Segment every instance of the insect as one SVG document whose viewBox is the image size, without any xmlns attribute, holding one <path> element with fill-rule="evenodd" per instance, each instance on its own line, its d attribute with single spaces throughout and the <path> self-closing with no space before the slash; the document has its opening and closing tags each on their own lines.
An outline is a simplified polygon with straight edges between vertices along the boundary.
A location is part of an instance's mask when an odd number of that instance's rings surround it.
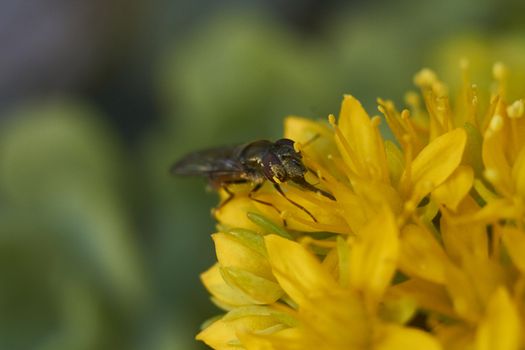
<svg viewBox="0 0 525 350">
<path fill-rule="evenodd" d="M 265 181 L 270 181 L 281 196 L 310 216 L 315 223 L 317 219 L 305 208 L 285 195 L 279 184 L 290 181 L 307 190 L 317 192 L 329 199 L 335 200 L 333 195 L 312 185 L 306 181 L 305 176 L 308 170 L 302 161 L 302 154 L 294 149 L 294 140 L 284 138 L 273 142 L 266 140 L 260 140 L 235 146 L 214 148 L 190 153 L 174 164 L 171 169 L 171 173 L 177 175 L 203 176 L 207 177 L 212 187 L 216 189 L 223 188 L 229 196 L 219 205 L 219 209 L 234 198 L 234 194 L 227 186 L 234 184 L 248 183 L 254 185 L 248 195 L 251 200 L 273 207 L 280 213 L 282 212 L 271 203 L 262 201 L 254 197 Z"/>
</svg>

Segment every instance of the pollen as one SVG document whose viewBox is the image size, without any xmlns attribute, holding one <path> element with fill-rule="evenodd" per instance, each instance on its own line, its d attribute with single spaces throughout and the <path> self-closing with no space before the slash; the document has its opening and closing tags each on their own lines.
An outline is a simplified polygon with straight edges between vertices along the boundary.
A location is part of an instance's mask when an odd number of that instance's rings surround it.
<svg viewBox="0 0 525 350">
<path fill-rule="evenodd" d="M 420 87 L 432 87 L 433 84 L 437 82 L 437 77 L 435 73 L 431 69 L 425 68 L 420 71 L 414 76 L 414 84 Z"/>
<path fill-rule="evenodd" d="M 443 97 L 448 95 L 448 89 L 445 84 L 442 83 L 438 81 L 434 81 L 436 82 L 432 83 L 432 89 L 436 95 L 436 96 L 441 97 Z"/>
<path fill-rule="evenodd" d="M 484 177 L 491 182 L 496 182 L 498 179 L 499 178 L 497 170 L 493 168 L 488 168 L 484 170 Z"/>
<path fill-rule="evenodd" d="M 522 99 L 518 99 L 520 100 L 517 100 L 509 106 L 507 108 L 507 113 L 509 117 L 515 119 L 523 117 L 525 111 L 525 107 L 524 103 Z"/>
<path fill-rule="evenodd" d="M 502 116 L 498 114 L 494 115 L 490 122 L 490 123 L 489 127 L 492 132 L 496 132 L 500 130 L 503 127 L 504 121 Z"/>
<path fill-rule="evenodd" d="M 415 107 L 419 107 L 420 103 L 420 99 L 419 95 L 415 92 L 414 91 L 410 91 L 405 94 L 405 100 L 407 104 L 413 108 Z"/>
<path fill-rule="evenodd" d="M 506 65 L 501 62 L 496 62 L 493 66 L 493 68 L 492 73 L 495 79 L 499 81 L 506 79 L 508 71 Z"/>
<path fill-rule="evenodd" d="M 329 123 L 333 126 L 336 125 L 336 119 L 334 115 L 332 114 L 331 113 L 328 117 L 328 119 Z"/>
</svg>

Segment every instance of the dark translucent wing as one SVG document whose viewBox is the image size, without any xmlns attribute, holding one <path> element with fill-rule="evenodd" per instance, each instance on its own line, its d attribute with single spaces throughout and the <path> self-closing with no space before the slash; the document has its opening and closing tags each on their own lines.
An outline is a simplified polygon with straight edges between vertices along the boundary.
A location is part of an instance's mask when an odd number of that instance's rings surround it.
<svg viewBox="0 0 525 350">
<path fill-rule="evenodd" d="M 230 147 L 220 147 L 201 151 L 193 152 L 187 155 L 174 164 L 171 168 L 171 173 L 177 175 L 200 176 L 206 176 L 235 174 L 243 171 L 242 164 L 238 161 L 239 146 L 234 146 Z"/>
</svg>

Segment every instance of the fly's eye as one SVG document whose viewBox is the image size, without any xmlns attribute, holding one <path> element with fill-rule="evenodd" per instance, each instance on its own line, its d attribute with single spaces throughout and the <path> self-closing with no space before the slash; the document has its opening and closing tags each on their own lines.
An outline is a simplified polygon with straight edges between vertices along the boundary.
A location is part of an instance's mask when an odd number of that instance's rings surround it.
<svg viewBox="0 0 525 350">
<path fill-rule="evenodd" d="M 294 149 L 294 144 L 295 142 L 289 139 L 280 139 L 275 142 L 273 147 L 273 151 L 281 157 L 290 156 L 295 156 L 299 153 Z"/>
<path fill-rule="evenodd" d="M 280 139 L 275 142 L 275 145 L 279 146 L 283 146 L 292 147 L 292 149 L 294 145 L 294 141 L 289 139 L 283 138 L 285 139 Z"/>
</svg>

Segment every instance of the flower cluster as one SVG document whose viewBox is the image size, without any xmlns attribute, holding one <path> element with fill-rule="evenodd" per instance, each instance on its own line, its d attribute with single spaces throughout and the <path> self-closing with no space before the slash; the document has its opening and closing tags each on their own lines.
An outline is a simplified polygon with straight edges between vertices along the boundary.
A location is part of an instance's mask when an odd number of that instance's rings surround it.
<svg viewBox="0 0 525 350">
<path fill-rule="evenodd" d="M 462 87 L 452 104 L 447 88 L 430 69 L 424 69 L 416 75 L 414 81 L 421 93 L 407 93 L 407 108 L 399 112 L 391 101 L 378 100 L 379 108 L 396 140 L 384 140 L 378 129 L 380 117 L 370 117 L 354 97 L 344 96 L 339 117 L 329 116 L 329 122 L 317 122 L 297 117 L 287 117 L 285 124 L 285 137 L 293 139 L 309 170 L 307 181 L 334 196 L 335 200 L 289 183 L 281 184 L 286 196 L 310 212 L 315 220 L 268 185 L 256 193 L 257 202 L 248 197 L 249 188 L 241 185 L 229 203 L 217 211 L 218 232 L 213 235 L 218 262 L 201 276 L 215 303 L 227 313 L 206 323 L 196 338 L 216 349 L 518 349 L 525 346 L 522 334 L 525 323 L 525 124 L 523 100 L 508 100 L 506 67 L 499 63 L 494 66 L 494 85 L 492 91 L 481 91 L 469 81 L 468 64 L 463 62 Z"/>
</svg>

